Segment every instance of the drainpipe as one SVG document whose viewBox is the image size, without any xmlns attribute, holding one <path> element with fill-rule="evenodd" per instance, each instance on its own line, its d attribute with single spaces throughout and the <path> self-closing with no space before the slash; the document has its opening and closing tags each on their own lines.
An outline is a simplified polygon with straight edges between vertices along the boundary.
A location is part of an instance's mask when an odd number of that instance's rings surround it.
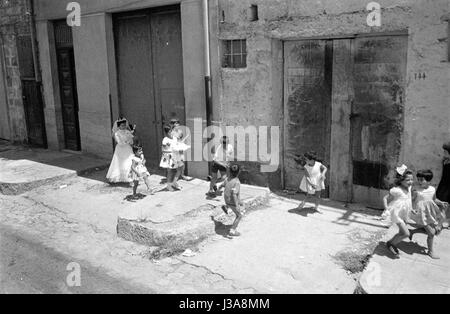
<svg viewBox="0 0 450 314">
<path fill-rule="evenodd" d="M 205 78 L 205 90 L 206 108 L 206 112 L 207 126 L 211 126 L 212 116 L 212 82 L 211 77 L 210 54 L 210 48 L 209 25 L 209 11 L 208 0 L 202 0 L 203 17 L 204 35 L 204 52 L 205 60 L 204 58 L 205 75 L 204 80 Z"/>
<path fill-rule="evenodd" d="M 27 0 L 27 7 L 28 11 L 27 13 L 29 16 L 29 23 L 31 36 L 32 50 L 34 67 L 35 77 L 36 82 L 40 83 L 41 82 L 41 78 L 39 64 L 37 47 L 36 34 L 35 16 L 33 0 Z"/>
</svg>

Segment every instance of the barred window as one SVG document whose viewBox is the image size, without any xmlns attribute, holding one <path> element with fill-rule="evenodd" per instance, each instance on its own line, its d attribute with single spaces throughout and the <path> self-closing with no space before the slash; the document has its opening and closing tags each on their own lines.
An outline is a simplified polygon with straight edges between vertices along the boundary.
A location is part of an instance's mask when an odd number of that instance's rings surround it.
<svg viewBox="0 0 450 314">
<path fill-rule="evenodd" d="M 246 40 L 244 39 L 242 40 L 227 40 L 223 41 L 223 57 L 222 68 L 247 68 L 247 49 Z"/>
</svg>

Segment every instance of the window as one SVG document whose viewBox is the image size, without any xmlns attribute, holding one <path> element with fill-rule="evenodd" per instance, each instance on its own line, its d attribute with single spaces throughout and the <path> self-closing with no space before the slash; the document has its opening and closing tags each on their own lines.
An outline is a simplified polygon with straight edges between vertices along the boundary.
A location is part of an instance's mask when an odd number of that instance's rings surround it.
<svg viewBox="0 0 450 314">
<path fill-rule="evenodd" d="M 246 39 L 242 40 L 227 40 L 223 41 L 223 57 L 222 68 L 247 68 L 247 54 Z"/>
</svg>

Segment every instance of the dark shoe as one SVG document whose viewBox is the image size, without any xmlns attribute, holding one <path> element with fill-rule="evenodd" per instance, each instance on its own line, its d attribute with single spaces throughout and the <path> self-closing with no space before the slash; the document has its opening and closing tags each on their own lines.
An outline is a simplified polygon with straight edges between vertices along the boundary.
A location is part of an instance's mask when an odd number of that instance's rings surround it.
<svg viewBox="0 0 450 314">
<path fill-rule="evenodd" d="M 390 252 L 394 255 L 397 256 L 399 255 L 399 251 L 394 245 L 389 242 L 387 242 L 387 247 Z"/>
<path fill-rule="evenodd" d="M 211 182 L 212 180 L 212 176 L 207 176 L 206 180 L 207 182 Z"/>
<path fill-rule="evenodd" d="M 218 189 L 216 185 L 214 185 L 213 188 L 214 192 L 217 193 Z"/>
<path fill-rule="evenodd" d="M 410 230 L 409 240 L 412 241 L 413 241 L 413 235 L 414 235 Z"/>
<path fill-rule="evenodd" d="M 229 215 L 229 213 L 228 209 L 225 205 L 221 207 L 223 211 L 226 215 Z"/>
</svg>

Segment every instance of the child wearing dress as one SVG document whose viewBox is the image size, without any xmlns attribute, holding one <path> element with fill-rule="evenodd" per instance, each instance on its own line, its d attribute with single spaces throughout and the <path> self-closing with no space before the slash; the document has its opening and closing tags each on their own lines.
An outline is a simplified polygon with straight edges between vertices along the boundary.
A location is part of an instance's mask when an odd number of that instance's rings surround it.
<svg viewBox="0 0 450 314">
<path fill-rule="evenodd" d="M 131 178 L 134 184 L 133 187 L 133 197 L 137 197 L 137 187 L 138 189 L 140 179 L 142 178 L 147 186 L 147 190 L 153 195 L 153 191 L 150 187 L 150 181 L 149 183 L 150 174 L 145 165 L 146 161 L 144 156 L 142 147 L 138 146 L 133 146 L 133 153 L 135 154 L 132 159 Z"/>
<path fill-rule="evenodd" d="M 409 237 L 410 235 L 407 225 L 412 208 L 412 196 L 411 192 L 414 179 L 412 171 L 408 170 L 406 166 L 397 168 L 397 173 L 395 187 L 390 190 L 389 194 L 384 197 L 383 201 L 386 212 L 389 212 L 392 223 L 398 225 L 399 231 L 391 240 L 387 242 L 387 248 L 394 256 L 398 256 L 399 252 L 397 245 L 405 239 Z"/>
<path fill-rule="evenodd" d="M 305 170 L 305 175 L 302 180 L 300 186 L 300 190 L 307 194 L 304 199 L 299 206 L 298 209 L 302 210 L 304 207 L 309 197 L 312 196 L 315 201 L 315 211 L 321 214 L 322 213 L 319 208 L 321 195 L 322 192 L 325 188 L 325 182 L 326 174 L 328 170 L 318 159 L 316 152 L 308 152 L 304 156 L 306 162 L 303 166 L 300 158 L 296 159 L 297 162 L 302 165 Z"/>
<path fill-rule="evenodd" d="M 221 207 L 227 216 L 229 213 L 228 209 L 232 210 L 236 216 L 236 218 L 230 230 L 229 235 L 235 237 L 241 236 L 237 229 L 239 224 L 242 219 L 244 210 L 243 209 L 243 204 L 240 198 L 240 181 L 238 177 L 240 172 L 240 165 L 232 165 L 230 168 L 230 178 L 227 178 L 225 182 L 225 190 L 224 192 L 225 206 Z"/>
<path fill-rule="evenodd" d="M 117 145 L 116 145 L 111 163 L 106 177 L 109 183 L 130 183 L 130 178 L 129 176 L 131 168 L 131 158 L 134 157 L 132 147 L 134 138 L 133 134 L 130 130 L 128 121 L 124 118 L 119 118 L 114 124 L 112 132 L 113 132 L 114 139 Z"/>
<path fill-rule="evenodd" d="M 162 158 L 160 163 L 160 167 L 167 170 L 167 180 L 166 189 L 171 192 L 179 189 L 176 184 L 175 180 L 178 169 L 180 165 L 179 152 L 176 151 L 177 141 L 174 137 L 174 133 L 172 127 L 166 125 L 164 128 L 166 135 L 162 142 Z"/>
<path fill-rule="evenodd" d="M 410 231 L 410 240 L 412 240 L 414 235 L 418 233 L 427 234 L 428 255 L 433 259 L 439 259 L 439 257 L 435 254 L 433 245 L 435 236 L 438 236 L 442 229 L 442 224 L 445 218 L 440 208 L 444 209 L 447 204 L 441 201 L 436 198 L 436 188 L 430 185 L 433 178 L 433 172 L 430 170 L 423 170 L 418 172 L 416 176 L 418 181 L 419 187 L 413 191 L 413 215 L 410 216 L 417 224 L 419 228 Z"/>
</svg>

